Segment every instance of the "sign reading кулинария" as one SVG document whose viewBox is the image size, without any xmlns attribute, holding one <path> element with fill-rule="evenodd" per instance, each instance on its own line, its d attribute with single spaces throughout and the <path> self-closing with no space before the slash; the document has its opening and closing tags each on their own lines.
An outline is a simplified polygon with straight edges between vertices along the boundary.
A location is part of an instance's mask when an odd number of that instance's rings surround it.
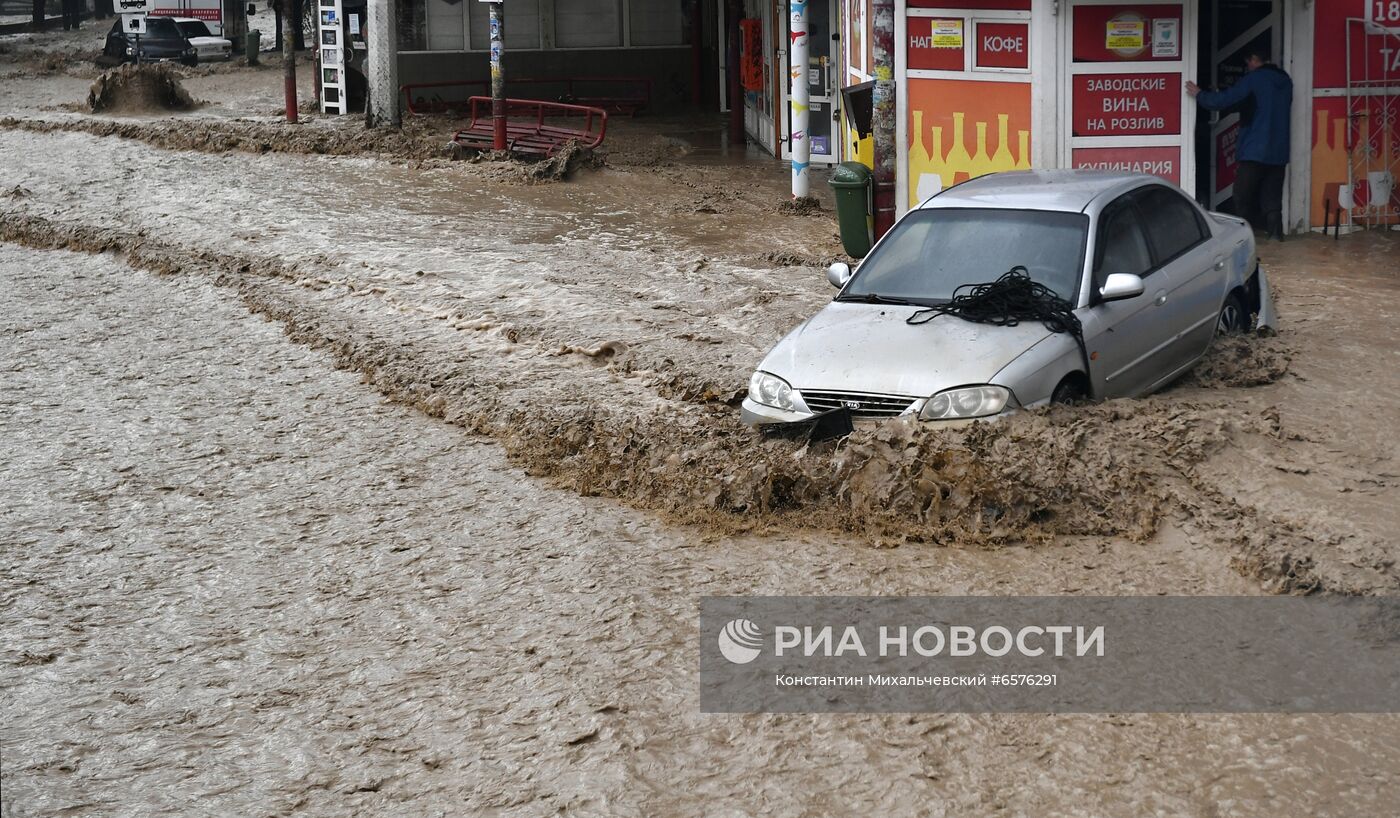
<svg viewBox="0 0 1400 818">
<path fill-rule="evenodd" d="M 1400 600 L 1275 597 L 711 597 L 702 599 L 700 631 L 701 706 L 710 712 L 1400 712 Z"/>
</svg>

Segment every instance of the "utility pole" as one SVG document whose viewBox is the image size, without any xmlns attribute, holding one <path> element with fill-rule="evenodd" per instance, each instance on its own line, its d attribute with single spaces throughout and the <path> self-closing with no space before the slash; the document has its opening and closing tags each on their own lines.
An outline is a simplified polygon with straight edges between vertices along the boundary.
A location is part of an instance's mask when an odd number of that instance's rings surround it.
<svg viewBox="0 0 1400 818">
<path fill-rule="evenodd" d="M 872 127 L 873 135 L 874 185 L 874 236 L 877 240 L 893 226 L 895 214 L 895 187 L 897 156 L 896 147 L 896 91 L 894 73 L 894 56 L 895 0 L 872 0 L 872 57 L 874 78 Z"/>
<path fill-rule="evenodd" d="M 294 16 L 295 0 L 283 0 L 282 9 L 282 44 L 284 89 L 286 122 L 294 124 L 298 122 L 297 88 L 295 62 L 296 53 L 292 25 L 300 26 L 300 20 Z"/>
<path fill-rule="evenodd" d="M 790 33 L 789 66 L 790 81 L 789 144 L 791 159 L 791 192 L 794 199 L 809 197 L 810 137 L 809 129 L 810 111 L 810 100 L 808 78 L 809 53 L 808 0 L 789 0 Z"/>
<path fill-rule="evenodd" d="M 503 3 L 498 0 L 489 4 L 490 22 L 490 65 L 493 130 L 493 149 L 499 151 L 507 150 L 507 127 L 505 82 L 503 61 L 504 41 L 504 16 Z"/>
</svg>

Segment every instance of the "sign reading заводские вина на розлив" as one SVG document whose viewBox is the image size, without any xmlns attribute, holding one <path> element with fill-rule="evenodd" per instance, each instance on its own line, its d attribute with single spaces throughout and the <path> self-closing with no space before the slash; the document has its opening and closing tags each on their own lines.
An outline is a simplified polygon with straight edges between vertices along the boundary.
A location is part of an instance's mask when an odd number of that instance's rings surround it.
<svg viewBox="0 0 1400 818">
<path fill-rule="evenodd" d="M 710 712 L 1400 712 L 1400 598 L 1263 597 L 703 597 L 700 624 L 701 708 Z"/>
</svg>

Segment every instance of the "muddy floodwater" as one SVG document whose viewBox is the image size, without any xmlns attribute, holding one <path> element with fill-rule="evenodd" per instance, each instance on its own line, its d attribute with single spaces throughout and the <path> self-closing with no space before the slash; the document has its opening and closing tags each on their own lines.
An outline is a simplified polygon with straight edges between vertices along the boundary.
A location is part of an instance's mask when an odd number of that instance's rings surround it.
<svg viewBox="0 0 1400 818">
<path fill-rule="evenodd" d="M 611 155 L 550 182 L 510 164 L 451 161 L 430 148 L 446 124 L 414 123 L 406 136 L 368 138 L 315 117 L 293 138 L 274 119 L 277 69 L 180 69 L 184 87 L 203 104 L 188 114 L 99 115 L 78 108 L 97 72 L 73 55 L 93 44 L 69 34 L 56 45 L 0 39 L 0 486 L 0 796 L 6 816 L 293 815 L 1391 815 L 1400 801 L 1400 715 L 711 715 L 698 712 L 698 599 L 717 594 L 1396 594 L 1394 531 L 1400 531 L 1399 234 L 1373 233 L 1260 247 L 1279 297 L 1279 335 L 1226 343 L 1186 379 L 1149 399 L 1035 413 L 949 432 L 893 424 L 821 446 L 758 438 L 737 423 L 735 401 L 764 350 L 831 296 L 820 268 L 841 255 L 832 214 L 783 211 L 784 167 L 714 148 L 715 121 L 622 123 Z"/>
</svg>

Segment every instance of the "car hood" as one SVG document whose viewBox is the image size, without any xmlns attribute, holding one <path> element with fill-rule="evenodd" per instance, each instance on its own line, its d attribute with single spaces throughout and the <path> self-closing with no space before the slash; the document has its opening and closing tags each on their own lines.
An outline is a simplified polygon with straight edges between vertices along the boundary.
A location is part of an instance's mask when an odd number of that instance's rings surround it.
<svg viewBox="0 0 1400 818">
<path fill-rule="evenodd" d="M 206 46 L 216 46 L 218 47 L 227 46 L 231 48 L 231 42 L 225 38 L 214 36 L 205 37 L 201 36 L 188 38 L 188 42 L 195 47 Z"/>
<path fill-rule="evenodd" d="M 924 397 L 953 386 L 986 383 L 1015 358 L 1051 334 L 1038 320 L 1007 327 L 974 323 L 950 316 L 939 316 L 923 324 L 909 325 L 905 320 L 919 309 L 912 307 L 833 302 L 787 335 L 764 359 L 759 368 L 783 378 L 798 391 L 843 391 Z"/>
</svg>

